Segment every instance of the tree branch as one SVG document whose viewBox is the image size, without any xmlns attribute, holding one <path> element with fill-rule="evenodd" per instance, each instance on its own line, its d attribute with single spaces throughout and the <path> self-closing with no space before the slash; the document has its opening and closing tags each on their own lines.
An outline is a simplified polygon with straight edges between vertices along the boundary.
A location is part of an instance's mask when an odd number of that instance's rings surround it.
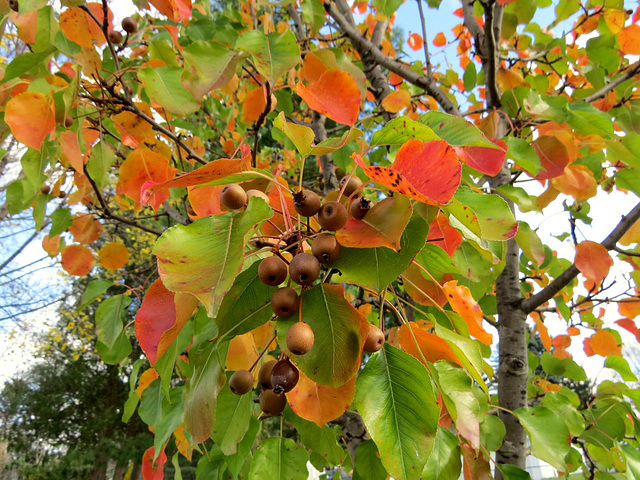
<svg viewBox="0 0 640 480">
<path fill-rule="evenodd" d="M 558 293 L 572 280 L 580 273 L 574 263 L 563 272 L 552 282 L 536 294 L 522 301 L 520 307 L 521 310 L 528 314 L 552 298 Z M 631 227 L 634 223 L 640 219 L 640 202 L 625 216 L 623 216 L 619 223 L 601 244 L 608 250 L 613 250 L 619 240 Z"/>
<path fill-rule="evenodd" d="M 640 73 L 640 60 L 632 66 L 623 74 L 600 89 L 584 98 L 581 100 L 590 103 L 603 97 L 612 90 L 629 79 Z"/>
</svg>

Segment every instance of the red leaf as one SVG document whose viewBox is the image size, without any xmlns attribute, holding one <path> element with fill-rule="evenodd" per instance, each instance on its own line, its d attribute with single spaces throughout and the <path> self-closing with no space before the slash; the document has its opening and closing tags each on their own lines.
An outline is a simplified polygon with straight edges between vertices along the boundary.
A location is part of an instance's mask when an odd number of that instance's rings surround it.
<svg viewBox="0 0 640 480">
<path fill-rule="evenodd" d="M 429 232 L 427 238 L 428 242 L 439 246 L 446 251 L 449 256 L 453 256 L 454 252 L 462 241 L 463 237 L 457 230 L 450 226 L 448 218 L 440 213 L 433 222 L 429 225 Z"/>
<path fill-rule="evenodd" d="M 488 346 L 492 344 L 492 335 L 485 331 L 482 324 L 483 318 L 483 313 L 479 305 L 472 296 L 468 287 L 461 285 L 457 285 L 457 280 L 453 280 L 444 284 L 443 288 L 447 296 L 451 308 L 463 318 L 469 329 L 469 334 Z"/>
<path fill-rule="evenodd" d="M 570 162 L 570 158 L 566 147 L 560 140 L 553 136 L 545 135 L 535 140 L 532 144 L 538 154 L 543 169 L 534 177 L 540 180 L 556 177 L 562 174 L 565 168 Z"/>
<path fill-rule="evenodd" d="M 454 149 L 458 155 L 460 160 L 465 163 L 470 167 L 480 172 L 494 177 L 500 170 L 504 162 L 506 156 L 507 144 L 502 140 L 498 140 L 492 139 L 491 141 L 501 148 L 496 149 L 488 147 L 476 146 L 456 147 Z"/>
<path fill-rule="evenodd" d="M 593 280 L 598 284 L 606 277 L 613 262 L 606 248 L 601 244 L 591 241 L 583 241 L 576 246 L 575 265 L 584 276 Z"/>
<path fill-rule="evenodd" d="M 338 123 L 353 126 L 359 114 L 361 93 L 353 77 L 347 72 L 336 69 L 329 69 L 324 72 L 317 81 L 305 86 L 300 82 L 296 85 L 296 92 L 308 105 L 312 110 L 325 115 Z"/>
<path fill-rule="evenodd" d="M 135 317 L 135 328 L 136 336 L 152 367 L 157 360 L 169 347 L 191 315 L 198 302 L 196 298 L 189 294 L 177 294 L 166 289 L 159 277 L 149 288 Z"/>
<path fill-rule="evenodd" d="M 164 476 L 163 469 L 167 459 L 164 449 L 159 454 L 155 462 L 152 461 L 155 455 L 155 448 L 152 446 L 144 452 L 142 462 L 142 475 L 144 480 L 163 480 Z"/>
<path fill-rule="evenodd" d="M 614 322 L 631 333 L 635 335 L 638 331 L 638 327 L 637 326 L 633 320 L 628 318 L 623 318 L 625 319 L 620 319 Z"/>
</svg>

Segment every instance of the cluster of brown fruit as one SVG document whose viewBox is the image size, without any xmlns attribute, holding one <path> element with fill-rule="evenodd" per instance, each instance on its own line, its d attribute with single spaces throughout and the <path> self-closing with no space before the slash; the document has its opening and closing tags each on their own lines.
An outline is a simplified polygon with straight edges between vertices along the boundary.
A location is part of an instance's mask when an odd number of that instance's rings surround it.
<svg viewBox="0 0 640 480">
<path fill-rule="evenodd" d="M 131 17 L 125 17 L 122 21 L 121 25 L 123 30 L 128 34 L 132 34 L 136 33 L 138 29 L 138 25 L 136 21 Z M 119 45 L 123 40 L 123 36 L 118 30 L 113 30 L 108 33 L 108 37 L 110 42 L 115 45 Z"/>
<path fill-rule="evenodd" d="M 258 269 L 258 276 L 263 283 L 270 286 L 279 286 L 289 277 L 289 285 L 280 287 L 272 296 L 271 305 L 274 314 L 281 318 L 290 318 L 299 312 L 301 296 L 290 285 L 291 280 L 304 288 L 309 288 L 319 276 L 322 266 L 336 261 L 340 256 L 342 248 L 333 233 L 326 232 L 339 230 L 346 224 L 349 214 L 345 206 L 340 201 L 327 201 L 323 204 L 319 196 L 310 190 L 302 190 L 293 195 L 294 210 L 303 217 L 315 216 L 323 231 L 319 233 L 311 230 L 307 223 L 307 230 L 299 230 L 287 236 L 296 240 L 297 248 L 292 252 L 288 244 L 284 249 L 295 256 L 288 262 L 281 253 L 279 245 L 272 248 L 274 255 L 261 260 Z M 264 389 L 260 397 L 261 410 L 268 416 L 280 415 L 286 404 L 285 393 L 294 388 L 298 381 L 299 372 L 284 352 L 278 361 L 266 362 L 259 371 L 259 382 Z M 300 321 L 290 327 L 286 336 L 287 350 L 295 355 L 304 355 L 312 349 L 315 341 L 314 332 L 308 324 Z M 245 207 L 250 196 L 260 196 L 268 202 L 268 198 L 263 192 L 255 190 L 245 191 L 239 184 L 229 184 L 220 193 L 220 204 L 234 211 Z M 253 389 L 253 374 L 248 370 L 238 370 L 231 376 L 229 383 L 231 390 L 241 396 Z M 367 353 L 381 350 L 385 340 L 383 331 L 369 323 L 369 332 L 363 348 Z M 371 201 L 359 196 L 351 202 L 349 212 L 353 218 L 362 219 L 370 209 Z M 345 177 L 341 182 L 342 193 L 349 197 L 356 194 L 363 182 L 357 177 Z M 311 253 L 303 252 L 303 241 L 311 239 Z"/>
</svg>

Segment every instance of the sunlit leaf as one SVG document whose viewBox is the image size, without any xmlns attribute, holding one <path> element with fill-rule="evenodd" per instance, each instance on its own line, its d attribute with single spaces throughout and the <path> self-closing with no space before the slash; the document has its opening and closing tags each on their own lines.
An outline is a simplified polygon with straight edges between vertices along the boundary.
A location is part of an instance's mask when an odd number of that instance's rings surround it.
<svg viewBox="0 0 640 480">
<path fill-rule="evenodd" d="M 243 114 L 249 122 L 256 122 L 265 109 L 266 105 L 266 100 L 264 88 L 257 88 L 247 92 L 242 107 Z"/>
<path fill-rule="evenodd" d="M 585 165 L 570 165 L 566 167 L 561 175 L 551 179 L 551 183 L 555 189 L 567 195 L 572 196 L 576 201 L 585 200 L 595 196 L 597 192 L 597 182 L 591 170 Z"/>
<path fill-rule="evenodd" d="M 494 143 L 500 148 L 492 148 L 480 146 L 475 146 L 457 147 L 455 150 L 461 161 L 470 167 L 482 173 L 492 176 L 497 175 L 501 169 L 505 159 L 507 148 L 507 144 L 501 140 L 494 140 Z"/>
<path fill-rule="evenodd" d="M 64 270 L 71 275 L 82 276 L 88 274 L 92 268 L 94 259 L 93 254 L 89 249 L 81 245 L 73 244 L 64 247 L 61 252 L 62 257 L 61 264 Z"/>
<path fill-rule="evenodd" d="M 182 84 L 182 75 L 184 70 L 180 67 L 168 66 L 160 67 L 147 67 L 142 69 L 138 72 L 138 76 L 144 84 L 146 92 L 151 99 L 159 104 L 169 112 L 184 115 L 196 112 L 200 108 L 197 100 Z"/>
<path fill-rule="evenodd" d="M 236 42 L 236 49 L 243 50 L 251 53 L 257 69 L 260 74 L 273 84 L 277 79 L 300 62 L 300 51 L 295 36 L 290 29 L 281 34 L 273 32 L 266 35 L 261 30 L 249 30 L 241 35 Z"/>
<path fill-rule="evenodd" d="M 319 384 L 310 379 L 300 370 L 300 378 L 295 388 L 286 394 L 288 403 L 294 412 L 301 417 L 312 422 L 321 427 L 326 423 L 337 418 L 345 412 L 350 407 L 355 395 L 355 388 L 356 376 L 339 387 L 333 387 Z"/>
<path fill-rule="evenodd" d="M 435 36 L 432 42 L 436 47 L 441 47 L 445 46 L 447 42 L 446 37 L 443 32 L 438 32 Z"/>
<path fill-rule="evenodd" d="M 461 285 L 457 285 L 457 280 L 447 282 L 443 286 L 444 290 L 447 296 L 452 309 L 463 317 L 468 327 L 470 334 L 487 345 L 492 345 L 492 335 L 485 331 L 482 324 L 483 318 L 483 313 L 478 303 L 474 300 L 468 287 Z"/>
<path fill-rule="evenodd" d="M 215 317 L 222 300 L 231 287 L 243 264 L 243 251 L 247 236 L 256 225 L 271 217 L 272 211 L 262 199 L 251 196 L 246 211 L 206 217 L 187 225 L 177 225 L 165 231 L 155 245 L 154 252 L 158 259 L 158 271 L 165 285 L 170 291 L 192 293 L 204 304 L 210 317 Z"/>
<path fill-rule="evenodd" d="M 69 8 L 60 13 L 60 28 L 68 39 L 76 43 L 82 47 L 92 47 L 94 41 L 99 46 L 103 45 L 106 40 L 101 27 L 104 17 L 102 4 L 98 3 L 87 3 L 86 5 L 97 19 L 100 25 L 93 20 L 88 13 L 78 7 Z M 109 9 L 108 14 L 109 26 L 113 19 L 113 14 Z"/>
<path fill-rule="evenodd" d="M 613 334 L 606 330 L 599 330 L 591 336 L 590 341 L 591 348 L 595 354 L 605 357 L 612 355 L 621 355 L 621 347 Z"/>
<path fill-rule="evenodd" d="M 258 357 L 258 350 L 253 335 L 250 333 L 246 333 L 241 335 L 237 335 L 230 340 L 225 366 L 226 370 L 234 371 L 243 369 L 248 370 Z"/>
<path fill-rule="evenodd" d="M 352 126 L 356 123 L 360 108 L 360 92 L 352 76 L 347 72 L 335 69 L 329 69 L 324 72 L 318 80 L 305 86 L 300 81 L 296 86 L 296 93 L 314 110 L 339 123 Z"/>
<path fill-rule="evenodd" d="M 74 216 L 72 225 L 68 229 L 73 236 L 76 242 L 82 244 L 89 244 L 97 240 L 102 235 L 102 224 L 92 215 L 87 213 L 85 214 L 78 214 Z"/>
<path fill-rule="evenodd" d="M 411 97 L 410 93 L 406 90 L 396 90 L 385 97 L 381 103 L 382 107 L 387 111 L 393 113 L 397 113 L 406 108 L 411 104 Z"/>
<path fill-rule="evenodd" d="M 308 459 L 308 455 L 305 449 L 295 443 L 292 439 L 279 436 L 270 438 L 263 440 L 255 451 L 254 451 L 248 478 L 251 480 L 305 480 L 309 477 L 306 465 Z"/>
<path fill-rule="evenodd" d="M 534 176 L 541 180 L 552 178 L 561 175 L 570 161 L 569 155 L 564 144 L 554 136 L 545 135 L 537 138 L 532 144 L 538 155 L 542 169 Z"/>
<path fill-rule="evenodd" d="M 413 33 L 409 35 L 407 42 L 409 46 L 413 51 L 417 51 L 421 49 L 422 49 L 423 44 L 423 40 L 421 36 L 417 33 Z"/>
<path fill-rule="evenodd" d="M 399 342 L 402 349 L 426 365 L 425 361 L 429 363 L 434 363 L 439 360 L 448 360 L 462 366 L 461 362 L 445 340 L 432 333 L 428 332 L 412 322 L 410 324 L 413 334 L 409 331 L 409 327 L 405 325 L 401 325 L 398 337 Z"/>
<path fill-rule="evenodd" d="M 133 148 L 138 148 L 145 143 L 155 143 L 155 134 L 152 125 L 144 120 L 135 113 L 127 111 L 122 111 L 112 117 L 113 122 L 116 129 L 120 134 L 124 144 Z M 148 116 L 152 118 L 153 114 L 148 104 L 143 102 L 136 102 L 136 106 Z"/>
<path fill-rule="evenodd" d="M 430 454 L 437 428 L 439 409 L 431 385 L 431 380 L 425 367 L 413 357 L 385 343 L 383 349 L 373 354 L 360 374 L 356 383 L 356 396 L 355 403 L 371 436 L 379 449 L 383 465 L 392 476 L 400 480 L 418 480 Z"/>
<path fill-rule="evenodd" d="M 77 133 L 71 131 L 65 131 L 60 134 L 59 139 L 61 153 L 77 172 L 84 173 L 84 168 L 85 160 L 79 145 Z"/>
<path fill-rule="evenodd" d="M 49 134 L 55 130 L 55 112 L 53 103 L 51 98 L 39 92 L 26 92 L 13 97 L 6 105 L 5 109 L 4 120 L 9 126 L 14 137 L 26 146 L 39 150 L 43 141 Z"/>
<path fill-rule="evenodd" d="M 599 283 L 606 277 L 613 262 L 606 248 L 601 244 L 591 241 L 586 240 L 579 243 L 576 247 L 575 265 L 583 275 Z"/>
<path fill-rule="evenodd" d="M 535 407 L 526 407 L 518 409 L 514 413 L 527 432 L 531 441 L 531 450 L 533 455 L 549 463 L 559 470 L 562 471 L 566 470 L 565 457 L 571 448 L 569 431 L 561 417 L 548 408 L 537 406 Z"/>
<path fill-rule="evenodd" d="M 108 270 L 117 270 L 125 266 L 129 259 L 129 252 L 124 244 L 117 242 L 111 242 L 100 249 L 99 256 L 99 261 L 100 265 Z"/>
<path fill-rule="evenodd" d="M 433 448 L 423 471 L 422 476 L 422 480 L 442 480 L 459 477 L 462 468 L 461 455 L 458 438 L 449 430 L 439 426 L 434 441 Z"/>
<path fill-rule="evenodd" d="M 618 35 L 618 43 L 622 52 L 625 54 L 636 55 L 640 55 L 640 25 L 634 23 L 623 28 Z"/>
</svg>

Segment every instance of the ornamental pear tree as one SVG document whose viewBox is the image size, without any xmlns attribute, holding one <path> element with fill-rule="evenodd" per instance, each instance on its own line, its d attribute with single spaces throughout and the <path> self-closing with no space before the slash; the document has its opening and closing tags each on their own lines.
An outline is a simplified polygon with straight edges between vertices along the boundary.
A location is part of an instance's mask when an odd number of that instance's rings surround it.
<svg viewBox="0 0 640 480">
<path fill-rule="evenodd" d="M 452 12 L 437 0 L 425 2 L 320 0 L 207 2 L 184 0 L 133 1 L 131 17 L 120 18 L 123 2 L 64 0 L 59 11 L 44 0 L 1 1 L 5 42 L 18 37 L 28 50 L 3 64 L 0 94 L 2 139 L 22 144 L 6 154 L 19 156 L 21 175 L 5 189 L 8 213 L 28 211 L 44 234 L 43 247 L 72 276 L 88 275 L 96 263 L 116 273 L 127 269 L 128 251 L 118 232 L 138 229 L 156 237 L 150 254 L 158 267 L 126 293 L 98 279 L 89 283 L 78 308 L 101 301 L 96 323 L 97 350 L 107 364 L 130 363 L 131 341 L 140 344 L 148 364 L 130 378 L 131 394 L 123 409 L 125 420 L 137 414 L 155 434 L 141 461 L 145 479 L 161 479 L 167 461 L 179 466 L 178 457 L 198 458 L 198 478 L 306 479 L 308 460 L 317 468 L 340 466 L 355 478 L 446 479 L 528 478 L 524 461 L 531 454 L 565 474 L 576 472 L 591 480 L 619 470 L 629 479 L 640 478 L 637 380 L 622 347 L 639 341 L 640 220 L 640 136 L 639 95 L 640 13 L 619 0 L 465 0 Z M 556 379 L 587 380 L 583 358 L 600 357 L 609 375 L 585 402 Z M 630 207 L 610 211 L 615 220 L 610 231 L 584 234 L 596 206 L 623 191 Z M 567 212 L 557 234 L 570 249 L 556 253 L 534 224 L 556 205 Z M 419 18 L 417 33 L 402 30 L 405 17 Z M 545 350 L 530 354 L 528 342 L 538 336 Z M 431 21 L 436 12 L 449 16 L 452 28 Z M 499 355 L 497 364 L 490 359 L 495 344 Z"/>
</svg>

